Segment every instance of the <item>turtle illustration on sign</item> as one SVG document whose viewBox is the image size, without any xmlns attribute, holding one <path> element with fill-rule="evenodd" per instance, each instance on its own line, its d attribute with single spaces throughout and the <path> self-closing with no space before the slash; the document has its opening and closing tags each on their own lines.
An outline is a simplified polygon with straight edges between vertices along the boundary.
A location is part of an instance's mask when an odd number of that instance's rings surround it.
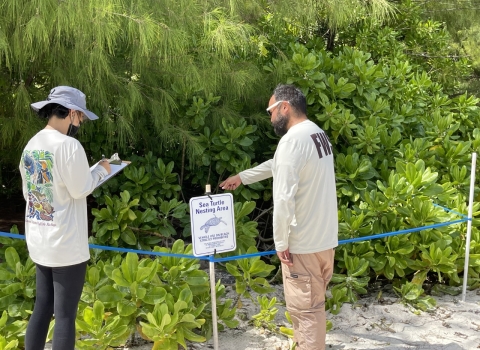
<svg viewBox="0 0 480 350">
<path fill-rule="evenodd" d="M 200 227 L 200 231 L 201 230 L 205 229 L 205 233 L 208 233 L 210 227 L 212 226 L 216 226 L 221 222 L 227 225 L 227 223 L 220 219 L 223 219 L 220 217 L 217 218 L 214 213 L 214 218 L 209 219 L 204 225 Z"/>
</svg>

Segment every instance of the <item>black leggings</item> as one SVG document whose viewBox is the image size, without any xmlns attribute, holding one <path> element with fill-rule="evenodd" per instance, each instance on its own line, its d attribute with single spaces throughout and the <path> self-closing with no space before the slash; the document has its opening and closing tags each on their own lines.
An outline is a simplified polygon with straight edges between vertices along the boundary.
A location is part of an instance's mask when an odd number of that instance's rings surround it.
<svg viewBox="0 0 480 350">
<path fill-rule="evenodd" d="M 76 265 L 61 267 L 47 267 L 36 264 L 36 299 L 33 313 L 29 321 L 25 338 L 25 350 L 44 350 L 49 325 L 54 313 L 55 316 L 55 323 L 52 350 L 74 350 L 75 342 L 75 322 L 78 305 L 84 284 L 87 262 L 84 262 Z"/>
</svg>

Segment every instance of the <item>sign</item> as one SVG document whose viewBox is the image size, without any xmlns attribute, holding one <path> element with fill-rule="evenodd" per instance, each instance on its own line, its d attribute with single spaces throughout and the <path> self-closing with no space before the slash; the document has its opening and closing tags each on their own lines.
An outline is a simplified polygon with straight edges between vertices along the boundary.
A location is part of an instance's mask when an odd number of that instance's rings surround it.
<svg viewBox="0 0 480 350">
<path fill-rule="evenodd" d="M 212 255 L 214 252 L 219 253 L 236 250 L 235 220 L 234 215 L 233 196 L 229 193 L 222 194 L 190 198 L 190 211 L 193 249 L 194 256 Z"/>
</svg>

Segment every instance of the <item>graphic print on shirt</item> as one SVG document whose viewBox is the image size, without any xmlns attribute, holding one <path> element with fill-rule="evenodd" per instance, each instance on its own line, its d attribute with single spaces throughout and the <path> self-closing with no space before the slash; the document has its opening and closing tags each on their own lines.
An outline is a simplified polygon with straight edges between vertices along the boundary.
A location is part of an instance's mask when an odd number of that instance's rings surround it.
<svg viewBox="0 0 480 350">
<path fill-rule="evenodd" d="M 53 154 L 47 151 L 36 150 L 30 151 L 25 150 L 22 157 L 25 170 L 28 194 L 28 209 L 26 215 L 27 219 L 34 219 L 42 221 L 52 221 L 54 212 L 53 203 L 53 177 L 52 173 L 53 165 Z"/>
<path fill-rule="evenodd" d="M 324 155 L 327 156 L 333 153 L 333 147 L 328 138 L 326 134 L 322 131 L 321 133 L 315 133 L 310 135 L 310 136 L 315 144 L 320 160 Z M 323 153 L 322 151 L 323 148 Z"/>
</svg>

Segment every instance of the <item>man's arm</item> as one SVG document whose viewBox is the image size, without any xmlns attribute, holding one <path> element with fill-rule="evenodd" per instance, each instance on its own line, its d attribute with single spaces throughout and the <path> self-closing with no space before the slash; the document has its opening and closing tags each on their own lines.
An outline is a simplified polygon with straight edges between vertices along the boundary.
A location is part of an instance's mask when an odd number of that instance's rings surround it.
<svg viewBox="0 0 480 350">
<path fill-rule="evenodd" d="M 232 176 L 220 183 L 219 187 L 225 190 L 234 190 L 241 184 L 249 184 L 257 182 L 272 177 L 272 166 L 273 160 L 271 159 L 265 162 L 264 162 L 253 168 L 243 171 L 236 175 Z"/>
</svg>

